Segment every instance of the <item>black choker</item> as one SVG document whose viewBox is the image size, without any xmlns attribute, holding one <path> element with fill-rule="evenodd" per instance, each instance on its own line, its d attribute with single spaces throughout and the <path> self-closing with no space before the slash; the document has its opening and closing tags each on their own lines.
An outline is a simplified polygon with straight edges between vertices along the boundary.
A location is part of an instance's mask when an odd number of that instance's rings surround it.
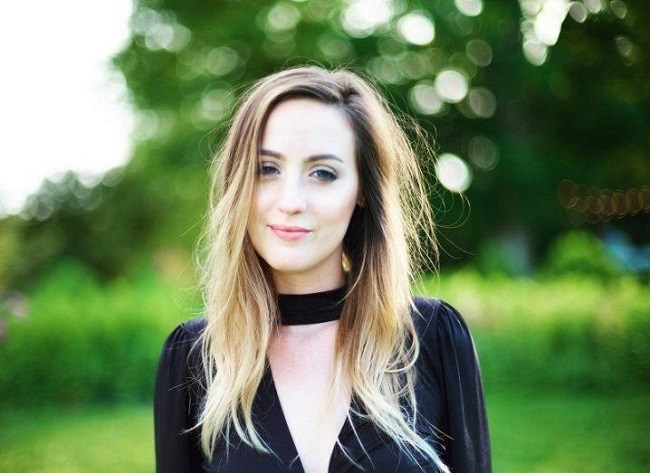
<svg viewBox="0 0 650 473">
<path fill-rule="evenodd" d="M 278 294 L 278 306 L 282 325 L 302 325 L 327 322 L 340 319 L 345 295 L 347 290 L 347 286 L 343 286 L 339 288 L 322 292 L 306 294 Z"/>
</svg>

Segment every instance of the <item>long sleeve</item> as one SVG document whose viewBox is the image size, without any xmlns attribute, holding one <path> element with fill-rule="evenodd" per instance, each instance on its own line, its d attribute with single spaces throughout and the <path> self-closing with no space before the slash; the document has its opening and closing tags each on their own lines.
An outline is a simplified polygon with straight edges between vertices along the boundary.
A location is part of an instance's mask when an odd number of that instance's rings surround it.
<svg viewBox="0 0 650 473">
<path fill-rule="evenodd" d="M 184 432 L 195 424 L 192 411 L 190 364 L 188 357 L 197 334 L 180 324 L 169 336 L 164 344 L 160 358 L 156 379 L 154 398 L 154 413 L 156 468 L 157 473 L 191 473 L 201 471 L 201 460 L 202 456 L 198 443 L 198 431 Z"/>
<path fill-rule="evenodd" d="M 426 324 L 423 340 L 424 347 L 434 368 L 434 373 L 440 392 L 440 405 L 441 429 L 447 437 L 446 447 L 442 453 L 442 459 L 453 473 L 491 473 L 491 455 L 487 419 L 479 364 L 474 344 L 468 326 L 457 310 L 444 301 L 420 298 L 417 304 Z"/>
</svg>

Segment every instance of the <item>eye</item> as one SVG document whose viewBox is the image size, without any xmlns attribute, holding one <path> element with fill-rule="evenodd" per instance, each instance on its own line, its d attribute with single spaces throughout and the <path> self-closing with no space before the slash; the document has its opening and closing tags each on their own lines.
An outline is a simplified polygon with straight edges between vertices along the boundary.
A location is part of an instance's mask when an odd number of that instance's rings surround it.
<svg viewBox="0 0 650 473">
<path fill-rule="evenodd" d="M 275 165 L 268 163 L 260 163 L 258 167 L 258 174 L 261 176 L 267 176 L 275 174 L 279 174 L 279 170 Z"/>
<path fill-rule="evenodd" d="M 336 180 L 338 177 L 336 173 L 334 171 L 326 169 L 317 169 L 311 174 L 314 175 L 319 181 L 330 182 Z"/>
</svg>

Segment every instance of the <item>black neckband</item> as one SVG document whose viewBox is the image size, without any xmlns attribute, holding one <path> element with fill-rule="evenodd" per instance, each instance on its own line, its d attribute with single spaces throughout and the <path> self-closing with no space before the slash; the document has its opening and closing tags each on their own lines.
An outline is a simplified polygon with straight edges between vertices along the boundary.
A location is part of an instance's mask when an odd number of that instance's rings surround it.
<svg viewBox="0 0 650 473">
<path fill-rule="evenodd" d="M 347 289 L 346 285 L 339 288 L 322 292 L 306 294 L 278 294 L 278 306 L 282 325 L 300 325 L 329 322 L 340 318 Z"/>
</svg>

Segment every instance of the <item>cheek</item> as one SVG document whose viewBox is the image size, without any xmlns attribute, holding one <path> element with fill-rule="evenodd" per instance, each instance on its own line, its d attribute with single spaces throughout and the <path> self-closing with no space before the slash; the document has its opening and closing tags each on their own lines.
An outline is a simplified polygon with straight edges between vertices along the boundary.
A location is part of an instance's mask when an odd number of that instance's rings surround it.
<svg viewBox="0 0 650 473">
<path fill-rule="evenodd" d="M 323 217 L 325 218 L 330 229 L 331 236 L 339 236 L 347 231 L 348 225 L 356 204 L 356 193 L 352 199 L 347 199 L 343 202 L 337 202 L 336 205 L 331 205 L 324 209 Z"/>
<path fill-rule="evenodd" d="M 261 227 L 265 225 L 264 216 L 266 212 L 264 208 L 264 203 L 263 196 L 259 193 L 255 193 L 251 201 L 251 207 L 247 227 L 247 233 L 256 250 L 258 250 L 257 246 L 259 245 L 262 231 Z"/>
<path fill-rule="evenodd" d="M 252 208 L 251 209 L 252 223 L 260 223 L 260 219 L 268 212 L 269 204 L 269 199 L 268 192 L 264 192 L 263 190 L 258 190 L 253 196 L 251 203 Z"/>
</svg>

